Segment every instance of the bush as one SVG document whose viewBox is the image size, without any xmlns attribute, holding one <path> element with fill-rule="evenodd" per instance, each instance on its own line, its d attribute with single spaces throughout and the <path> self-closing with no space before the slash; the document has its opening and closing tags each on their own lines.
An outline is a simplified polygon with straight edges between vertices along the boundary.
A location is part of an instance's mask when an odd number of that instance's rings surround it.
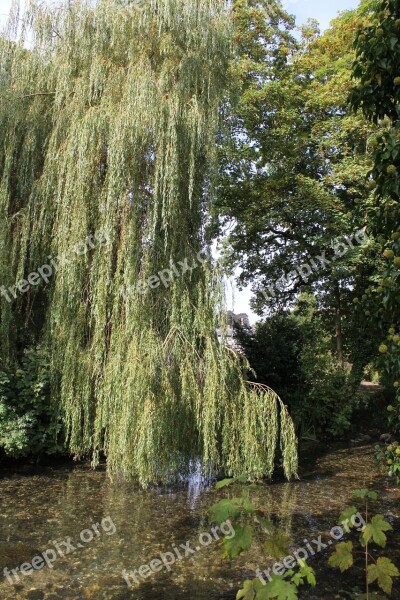
<svg viewBox="0 0 400 600">
<path fill-rule="evenodd" d="M 249 378 L 269 386 L 277 392 L 288 406 L 300 436 L 305 436 L 325 433 L 335 436 L 340 436 L 350 428 L 352 415 L 358 401 L 355 393 L 360 381 L 355 382 L 348 370 L 341 368 L 332 350 L 332 336 L 328 331 L 320 314 L 311 306 L 307 306 L 305 311 L 273 315 L 257 325 L 254 331 L 242 328 L 238 329 L 235 337 L 256 373 L 249 374 Z"/>
<path fill-rule="evenodd" d="M 15 458 L 25 457 L 30 455 L 39 456 L 45 454 L 54 454 L 61 453 L 64 449 L 62 434 L 62 426 L 56 410 L 52 405 L 50 398 L 50 385 L 46 354 L 39 348 L 32 348 L 25 351 L 20 364 L 14 369 L 7 368 L 0 371 L 0 449 L 8 456 Z"/>
<path fill-rule="evenodd" d="M 302 356 L 302 367 L 307 375 L 307 389 L 302 399 L 295 407 L 294 419 L 302 426 L 308 425 L 316 433 L 327 433 L 334 436 L 341 436 L 350 428 L 352 415 L 357 405 L 354 388 L 350 381 L 350 373 L 339 366 L 335 358 L 330 353 L 319 355 L 311 348 L 306 348 Z"/>
<path fill-rule="evenodd" d="M 287 400 L 295 395 L 298 389 L 303 387 L 305 383 L 300 364 L 300 354 L 303 344 L 303 336 L 301 328 L 294 317 L 286 312 L 272 316 L 263 322 L 257 323 L 255 330 L 237 327 L 235 333 L 236 339 L 249 361 L 254 372 L 248 375 L 250 380 L 265 384 L 272 388 L 278 395 Z"/>
</svg>

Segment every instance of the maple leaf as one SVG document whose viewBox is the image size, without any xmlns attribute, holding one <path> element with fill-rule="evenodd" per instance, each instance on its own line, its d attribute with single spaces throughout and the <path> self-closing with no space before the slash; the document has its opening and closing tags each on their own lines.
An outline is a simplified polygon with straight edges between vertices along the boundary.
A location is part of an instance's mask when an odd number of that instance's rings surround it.
<svg viewBox="0 0 400 600">
<path fill-rule="evenodd" d="M 290 583 L 279 577 L 273 576 L 272 581 L 266 584 L 266 585 L 262 591 L 257 593 L 256 600 L 265 600 L 269 599 L 284 600 L 298 600 L 298 591 L 296 586 Z"/>
<path fill-rule="evenodd" d="M 221 489 L 228 486 L 232 485 L 236 483 L 242 483 L 242 484 L 246 483 L 248 478 L 245 475 L 233 478 L 224 479 L 216 483 L 215 488 L 217 489 Z"/>
<path fill-rule="evenodd" d="M 377 580 L 379 587 L 385 592 L 390 595 L 392 590 L 393 578 L 400 576 L 400 573 L 396 566 L 386 557 L 378 558 L 378 559 L 376 564 L 369 565 L 367 571 L 368 583 L 372 583 Z"/>
<path fill-rule="evenodd" d="M 261 527 L 263 531 L 269 534 L 273 534 L 272 533 L 275 529 L 275 527 L 272 521 L 261 516 L 257 514 L 255 517 L 255 521 L 260 524 Z"/>
<path fill-rule="evenodd" d="M 366 488 L 362 488 L 364 489 L 358 489 L 354 491 L 353 496 L 357 498 L 361 498 L 363 499 L 367 498 L 371 500 L 377 500 L 378 496 L 378 494 L 376 491 L 372 490 L 371 491 Z"/>
<path fill-rule="evenodd" d="M 339 543 L 336 547 L 335 551 L 330 557 L 328 562 L 329 566 L 334 567 L 339 567 L 342 572 L 346 571 L 352 566 L 354 561 L 352 552 L 353 550 L 353 545 L 351 541 Z"/>
<path fill-rule="evenodd" d="M 243 498 L 243 509 L 247 512 L 253 514 L 256 510 L 255 506 L 247 499 L 245 498 Z"/>
<path fill-rule="evenodd" d="M 316 586 L 316 582 L 315 573 L 314 569 L 308 565 L 303 559 L 299 561 L 300 568 L 298 572 L 292 577 L 292 582 L 294 582 L 296 586 L 303 585 L 304 583 L 304 579 L 306 579 L 308 584 L 314 587 Z"/>
<path fill-rule="evenodd" d="M 338 523 L 340 525 L 345 522 L 347 522 L 348 526 L 350 527 L 354 526 L 351 523 L 351 517 L 353 517 L 358 512 L 356 507 L 353 506 L 344 510 L 341 514 L 339 518 Z"/>
<path fill-rule="evenodd" d="M 240 498 L 231 499 L 224 499 L 210 507 L 209 511 L 210 517 L 210 521 L 216 523 L 220 525 L 229 519 L 233 519 L 237 518 L 240 514 L 240 510 L 242 499 Z"/>
<path fill-rule="evenodd" d="M 372 539 L 377 544 L 383 548 L 386 544 L 387 539 L 384 532 L 387 531 L 392 530 L 392 526 L 385 520 L 383 515 L 378 514 L 371 518 L 371 522 L 366 525 L 363 531 L 362 536 L 362 540 L 365 545 Z"/>
<path fill-rule="evenodd" d="M 243 585 L 243 589 L 239 590 L 236 597 L 236 600 L 255 600 L 257 594 L 263 587 L 264 589 L 264 585 L 258 578 L 253 580 L 249 580 L 245 581 Z"/>
<path fill-rule="evenodd" d="M 234 478 L 230 478 L 228 479 L 224 479 L 216 483 L 215 486 L 216 489 L 221 489 L 225 487 L 229 486 L 235 483 L 235 479 Z"/>
<path fill-rule="evenodd" d="M 235 536 L 229 539 L 225 537 L 223 542 L 224 546 L 224 553 L 227 558 L 232 559 L 240 555 L 243 551 L 247 551 L 250 549 L 253 537 L 253 529 L 249 524 L 244 526 L 237 526 L 235 529 Z"/>
<path fill-rule="evenodd" d="M 289 546 L 290 538 L 284 531 L 277 530 L 271 533 L 270 538 L 265 541 L 264 546 L 266 553 L 274 558 L 279 559 L 282 557 L 287 556 L 289 552 Z"/>
</svg>

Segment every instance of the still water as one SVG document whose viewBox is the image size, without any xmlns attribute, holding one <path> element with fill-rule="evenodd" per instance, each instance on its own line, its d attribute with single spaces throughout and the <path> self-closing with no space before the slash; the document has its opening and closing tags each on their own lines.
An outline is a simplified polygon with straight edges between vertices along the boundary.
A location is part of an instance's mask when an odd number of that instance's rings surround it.
<svg viewBox="0 0 400 600">
<path fill-rule="evenodd" d="M 197 551 L 200 534 L 212 531 L 207 519 L 207 507 L 224 497 L 241 494 L 239 489 L 214 490 L 195 473 L 187 486 L 142 490 L 134 484 L 115 479 L 111 481 L 103 470 L 92 471 L 88 465 L 22 468 L 0 470 L 0 600 L 106 599 L 111 600 L 233 600 L 243 580 L 252 576 L 258 566 L 264 569 L 272 564 L 263 554 L 261 541 L 256 543 L 250 554 L 230 562 L 222 558 L 220 545 L 216 540 Z M 391 521 L 394 531 L 387 534 L 391 541 L 386 554 L 400 566 L 399 530 L 400 516 L 400 492 L 380 474 L 373 457 L 373 446 L 345 447 L 332 446 L 317 457 L 310 455 L 304 460 L 300 480 L 289 483 L 281 481 L 260 486 L 252 492 L 252 502 L 289 533 L 293 550 L 302 546 L 305 538 L 309 540 L 321 535 L 326 539 L 342 510 L 353 503 L 350 498 L 353 489 L 370 486 L 381 491 L 381 498 L 376 508 Z M 325 551 L 309 562 L 317 571 L 318 586 L 315 590 L 305 589 L 300 597 L 309 600 L 350 598 L 349 590 L 362 582 L 362 576 L 344 575 L 326 569 L 327 555 Z M 165 568 L 145 579 L 138 578 L 139 584 L 129 588 L 122 575 L 123 570 L 134 571 L 176 548 L 181 548 L 182 559 L 176 561 L 169 572 Z M 17 571 L 19 581 L 11 574 L 8 579 L 3 576 L 4 566 L 11 570 L 48 551 L 49 565 L 24 575 Z M 391 597 L 400 599 L 400 589 L 397 585 Z M 186 556 L 180 544 L 195 550 Z M 56 543 L 64 556 L 55 551 Z"/>
</svg>

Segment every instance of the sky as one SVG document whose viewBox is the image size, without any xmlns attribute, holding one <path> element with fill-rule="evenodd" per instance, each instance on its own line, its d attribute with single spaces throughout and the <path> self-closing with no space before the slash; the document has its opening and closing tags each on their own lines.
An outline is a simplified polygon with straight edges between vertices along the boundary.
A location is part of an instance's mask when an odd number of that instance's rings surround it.
<svg viewBox="0 0 400 600">
<path fill-rule="evenodd" d="M 284 6 L 288 13 L 295 15 L 299 26 L 309 18 L 317 19 L 320 24 L 322 32 L 328 27 L 331 20 L 336 17 L 339 11 L 353 9 L 358 6 L 360 0 L 283 0 Z M 257 319 L 256 315 L 251 311 L 249 303 L 252 294 L 250 290 L 248 289 L 242 291 L 234 290 L 234 284 L 229 284 L 227 290 L 227 294 L 228 308 L 233 310 L 237 313 L 248 313 L 252 324 Z M 11 4 L 11 0 L 0 0 L 0 26 L 4 21 L 5 17 L 3 15 L 8 14 Z"/>
<path fill-rule="evenodd" d="M 287 12 L 296 16 L 299 25 L 303 23 L 309 18 L 313 18 L 317 19 L 321 26 L 322 31 L 328 27 L 331 20 L 336 17 L 339 11 L 353 9 L 359 5 L 359 0 L 283 0 L 283 4 Z"/>
<path fill-rule="evenodd" d="M 309 18 L 316 18 L 320 23 L 322 31 L 327 28 L 331 20 L 337 15 L 338 11 L 355 8 L 359 4 L 359 0 L 283 0 L 283 3 L 288 13 L 296 15 L 299 24 L 303 23 Z M 11 3 L 11 0 L 0 0 L 0 15 L 8 14 Z M 0 16 L 0 25 L 4 20 L 4 16 Z"/>
</svg>

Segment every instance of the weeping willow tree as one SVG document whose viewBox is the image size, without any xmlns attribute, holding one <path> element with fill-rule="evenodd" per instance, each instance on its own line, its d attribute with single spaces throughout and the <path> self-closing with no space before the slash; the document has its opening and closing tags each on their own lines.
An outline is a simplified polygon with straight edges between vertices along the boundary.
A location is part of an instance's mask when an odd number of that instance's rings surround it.
<svg viewBox="0 0 400 600">
<path fill-rule="evenodd" d="M 109 468 L 145 482 L 165 480 L 189 467 L 192 460 L 200 456 L 205 469 L 236 475 L 245 472 L 254 477 L 272 476 L 277 448 L 280 444 L 286 476 L 295 474 L 297 466 L 296 438 L 286 407 L 270 389 L 246 385 L 240 358 L 218 341 L 216 334 L 224 309 L 220 279 L 205 256 L 207 205 L 211 192 L 215 141 L 220 103 L 227 81 L 232 53 L 229 9 L 223 0 L 147 0 L 140 9 L 133 1 L 99 0 L 96 5 L 80 0 L 49 7 L 33 0 L 22 13 L 14 1 L 11 17 L 0 43 L 0 284 L 19 291 L 1 299 L 1 350 L 3 363 L 14 360 L 28 342 L 45 346 L 51 358 L 52 397 L 61 410 L 71 451 L 77 456 L 91 453 L 95 464 L 100 453 L 106 454 Z M 45 264 L 52 273 L 39 283 L 20 284 Z M 157 285 L 156 275 L 169 268 L 168 285 Z"/>
</svg>

